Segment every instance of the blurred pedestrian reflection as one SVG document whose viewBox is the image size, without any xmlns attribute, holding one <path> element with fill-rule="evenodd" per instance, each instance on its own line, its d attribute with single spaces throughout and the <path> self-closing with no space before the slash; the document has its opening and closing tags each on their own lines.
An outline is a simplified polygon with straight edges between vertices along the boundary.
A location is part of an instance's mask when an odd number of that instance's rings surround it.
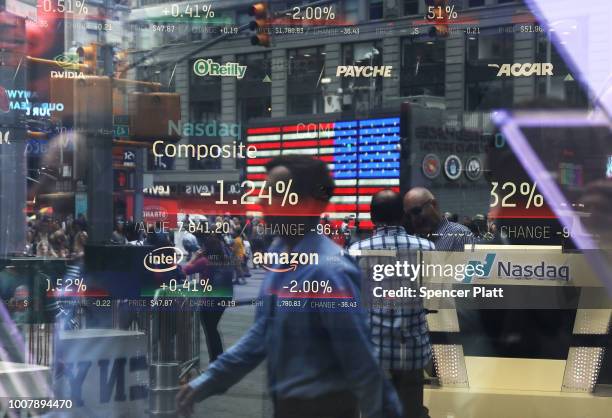
<svg viewBox="0 0 612 418">
<path fill-rule="evenodd" d="M 299 196 L 299 207 L 284 207 L 279 204 L 265 205 L 266 223 L 273 225 L 300 223 L 304 226 L 305 235 L 283 235 L 278 237 L 266 254 L 297 253 L 315 254 L 317 262 L 292 269 L 281 263 L 265 266 L 271 271 L 266 276 L 260 294 L 263 303 L 257 307 L 254 325 L 236 344 L 211 364 L 206 372 L 182 388 L 177 397 L 179 412 L 184 415 L 191 414 L 194 402 L 222 393 L 241 379 L 261 362 L 267 358 L 268 382 L 277 418 L 355 418 L 360 410 L 364 417 L 401 417 L 401 408 L 397 395 L 390 384 L 384 378 L 370 344 L 364 315 L 359 305 L 360 272 L 351 259 L 331 240 L 314 232 L 320 216 L 332 196 L 334 184 L 325 163 L 305 156 L 284 156 L 273 159 L 266 165 L 269 185 L 292 180 L 292 188 Z M 329 282 L 335 297 L 341 297 L 349 308 L 338 307 L 327 309 L 310 294 L 306 297 L 296 298 L 286 291 L 292 282 L 299 286 L 313 279 Z"/>
</svg>

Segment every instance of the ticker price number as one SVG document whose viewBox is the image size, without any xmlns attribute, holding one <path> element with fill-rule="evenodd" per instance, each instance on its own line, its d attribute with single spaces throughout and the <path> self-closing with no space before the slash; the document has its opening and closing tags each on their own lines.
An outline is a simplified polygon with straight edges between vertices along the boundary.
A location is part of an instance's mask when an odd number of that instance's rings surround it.
<svg viewBox="0 0 612 418">
<path fill-rule="evenodd" d="M 190 220 L 189 222 L 184 222 L 178 221 L 177 223 L 179 232 L 186 231 L 195 234 L 195 233 L 210 234 L 229 234 L 232 228 L 228 222 L 221 222 L 213 224 L 209 224 L 208 222 L 203 222 Z"/>
</svg>

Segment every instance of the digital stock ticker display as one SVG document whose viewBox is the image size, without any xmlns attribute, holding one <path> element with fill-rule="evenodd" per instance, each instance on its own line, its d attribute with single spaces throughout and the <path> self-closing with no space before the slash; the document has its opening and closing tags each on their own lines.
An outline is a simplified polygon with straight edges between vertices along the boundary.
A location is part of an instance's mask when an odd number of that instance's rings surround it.
<svg viewBox="0 0 612 418">
<path fill-rule="evenodd" d="M 612 4 L 606 0 L 353 0 L 0 0 L 0 417 L 399 418 L 609 418 L 612 405 Z"/>
</svg>

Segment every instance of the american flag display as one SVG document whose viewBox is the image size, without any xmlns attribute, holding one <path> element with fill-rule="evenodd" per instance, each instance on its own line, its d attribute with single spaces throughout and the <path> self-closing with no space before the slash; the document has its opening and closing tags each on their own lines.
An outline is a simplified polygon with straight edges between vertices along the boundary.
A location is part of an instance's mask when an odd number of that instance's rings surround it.
<svg viewBox="0 0 612 418">
<path fill-rule="evenodd" d="M 369 206 L 372 195 L 381 190 L 389 188 L 399 192 L 400 170 L 400 117 L 394 117 L 347 121 L 321 122 L 304 124 L 250 128 L 247 131 L 247 144 L 257 147 L 257 158 L 247 159 L 247 180 L 253 181 L 259 188 L 265 178 L 265 164 L 276 155 L 299 154 L 312 155 L 327 163 L 334 176 L 336 187 L 334 194 L 326 211 L 330 220 L 340 220 L 348 216 L 352 216 L 359 220 L 359 228 L 372 229 L 369 213 Z"/>
</svg>

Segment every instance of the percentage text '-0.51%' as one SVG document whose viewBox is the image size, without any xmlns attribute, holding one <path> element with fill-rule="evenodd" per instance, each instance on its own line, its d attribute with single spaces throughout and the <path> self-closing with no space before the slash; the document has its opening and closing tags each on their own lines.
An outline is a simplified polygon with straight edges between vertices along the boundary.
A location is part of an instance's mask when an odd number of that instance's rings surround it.
<svg viewBox="0 0 612 418">
<path fill-rule="evenodd" d="M 42 6 L 43 11 L 46 13 L 53 13 L 57 12 L 59 13 L 86 14 L 88 13 L 88 9 L 86 5 L 84 0 L 57 0 L 55 5 L 51 0 L 44 0 Z M 41 7 L 40 5 L 36 7 Z"/>
</svg>

